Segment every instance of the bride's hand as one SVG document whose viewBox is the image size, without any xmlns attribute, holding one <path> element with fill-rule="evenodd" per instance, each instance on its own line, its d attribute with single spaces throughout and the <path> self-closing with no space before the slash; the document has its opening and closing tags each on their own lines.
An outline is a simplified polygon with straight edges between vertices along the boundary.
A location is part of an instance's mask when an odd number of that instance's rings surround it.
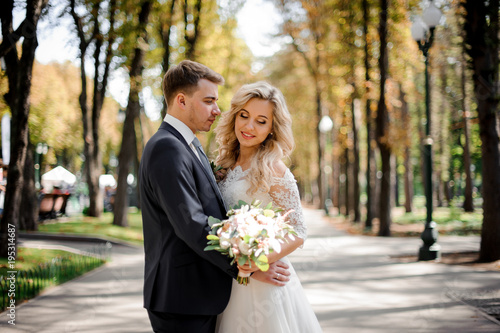
<svg viewBox="0 0 500 333">
<path fill-rule="evenodd" d="M 259 281 L 277 286 L 285 286 L 290 279 L 290 273 L 288 270 L 289 266 L 281 261 L 277 261 L 269 265 L 269 269 L 265 272 L 258 270 L 250 277 Z"/>
<path fill-rule="evenodd" d="M 246 262 L 244 266 L 237 265 L 239 270 L 241 273 L 250 274 L 254 272 L 259 271 L 259 269 L 256 264 L 252 262 L 250 263 Z"/>
</svg>

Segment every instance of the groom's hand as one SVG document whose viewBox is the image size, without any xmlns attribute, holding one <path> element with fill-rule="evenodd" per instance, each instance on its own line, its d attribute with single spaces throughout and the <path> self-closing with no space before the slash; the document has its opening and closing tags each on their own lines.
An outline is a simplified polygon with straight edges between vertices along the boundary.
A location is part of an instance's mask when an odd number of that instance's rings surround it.
<svg viewBox="0 0 500 333">
<path fill-rule="evenodd" d="M 277 261 L 269 265 L 271 266 L 269 268 L 266 272 L 261 271 L 257 271 L 250 277 L 259 281 L 277 286 L 285 286 L 289 280 L 290 273 L 288 270 L 289 266 L 281 261 Z"/>
</svg>

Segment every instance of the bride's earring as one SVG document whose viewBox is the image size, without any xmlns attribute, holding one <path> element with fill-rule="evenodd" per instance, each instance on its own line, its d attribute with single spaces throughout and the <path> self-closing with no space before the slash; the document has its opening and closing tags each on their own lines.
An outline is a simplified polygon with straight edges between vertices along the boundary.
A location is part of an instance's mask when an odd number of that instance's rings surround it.
<svg viewBox="0 0 500 333">
<path fill-rule="evenodd" d="M 269 133 L 265 140 L 261 143 L 262 147 L 264 147 L 267 142 L 273 137 L 273 133 L 271 133 L 273 132 Z"/>
</svg>

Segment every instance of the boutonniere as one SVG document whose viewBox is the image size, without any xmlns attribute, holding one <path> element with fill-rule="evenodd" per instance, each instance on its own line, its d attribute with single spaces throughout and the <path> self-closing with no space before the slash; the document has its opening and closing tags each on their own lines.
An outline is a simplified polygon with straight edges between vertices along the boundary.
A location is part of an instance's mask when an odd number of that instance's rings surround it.
<svg viewBox="0 0 500 333">
<path fill-rule="evenodd" d="M 216 180 L 216 182 L 223 180 L 226 174 L 226 169 L 222 168 L 222 166 L 218 165 L 216 165 L 214 161 L 211 161 L 210 164 L 212 171 Z"/>
</svg>

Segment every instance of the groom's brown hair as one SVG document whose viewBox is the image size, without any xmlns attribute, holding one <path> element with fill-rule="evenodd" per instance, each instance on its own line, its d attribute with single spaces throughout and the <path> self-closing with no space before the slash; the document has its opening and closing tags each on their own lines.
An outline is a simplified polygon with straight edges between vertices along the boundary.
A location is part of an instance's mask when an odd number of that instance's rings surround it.
<svg viewBox="0 0 500 333">
<path fill-rule="evenodd" d="M 224 85 L 224 78 L 218 73 L 204 65 L 190 60 L 183 60 L 177 65 L 172 66 L 165 75 L 162 83 L 163 93 L 167 106 L 178 93 L 182 92 L 190 96 L 196 90 L 199 79 L 206 79 L 219 85 Z"/>
</svg>

